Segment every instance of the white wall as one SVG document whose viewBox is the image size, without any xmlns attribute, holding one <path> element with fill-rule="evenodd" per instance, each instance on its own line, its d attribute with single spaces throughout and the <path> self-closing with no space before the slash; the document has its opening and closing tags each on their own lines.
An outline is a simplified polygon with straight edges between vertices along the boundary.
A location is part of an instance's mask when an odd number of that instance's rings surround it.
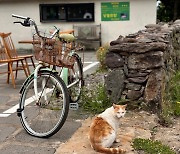
<svg viewBox="0 0 180 154">
<path fill-rule="evenodd" d="M 97 2 L 96 13 L 97 21 L 95 22 L 99 23 L 101 22 L 102 27 L 102 29 L 103 43 L 111 41 L 116 39 L 121 35 L 125 36 L 131 33 L 137 32 L 139 30 L 144 29 L 144 26 L 151 23 L 156 23 L 156 0 L 130 0 L 130 20 L 128 21 L 101 21 L 101 2 L 105 2 L 103 1 L 102 0 Z M 118 2 L 121 0 L 113 0 Z"/>
<path fill-rule="evenodd" d="M 81 2 L 85 3 L 94 2 L 95 4 L 95 22 L 91 22 L 83 23 L 84 25 L 95 24 L 101 24 L 102 28 L 102 44 L 108 43 L 113 40 L 117 39 L 120 34 L 124 36 L 136 32 L 141 29 L 144 29 L 144 26 L 151 23 L 156 23 L 156 0 L 129 0 L 130 4 L 130 21 L 101 21 L 101 2 L 109 2 L 112 0 L 91 0 L 87 1 L 79 0 L 71 0 L 72 3 Z M 13 21 L 16 21 L 16 19 L 11 17 L 11 14 L 16 14 L 24 16 L 28 16 L 34 19 L 39 26 L 44 27 L 51 27 L 55 25 L 61 29 L 61 30 L 72 29 L 73 24 L 83 24 L 79 22 L 64 22 L 44 23 L 40 23 L 39 3 L 69 3 L 61 0 L 57 1 L 34 1 L 34 0 L 26 2 L 17 0 L 17 2 L 4 2 L 0 1 L 0 32 L 12 32 L 12 37 L 17 48 L 32 48 L 32 45 L 26 45 L 16 43 L 20 40 L 26 40 L 31 39 L 31 28 L 21 26 L 18 24 L 13 24 Z M 113 0 L 113 2 L 117 1 L 118 2 L 127 1 L 125 0 Z"/>
</svg>

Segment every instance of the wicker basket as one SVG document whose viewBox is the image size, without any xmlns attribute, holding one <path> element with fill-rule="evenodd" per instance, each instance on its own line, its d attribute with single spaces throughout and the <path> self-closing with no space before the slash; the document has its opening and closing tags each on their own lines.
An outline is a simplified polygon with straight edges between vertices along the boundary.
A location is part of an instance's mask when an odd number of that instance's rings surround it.
<svg viewBox="0 0 180 154">
<path fill-rule="evenodd" d="M 61 67 L 65 67 L 72 68 L 75 60 L 73 56 L 69 56 L 69 53 L 71 49 L 71 44 L 66 43 L 66 44 L 61 42 L 58 40 L 46 38 L 47 37 L 42 38 L 36 35 L 34 35 L 33 38 L 33 43 L 35 58 L 36 60 L 41 61 L 47 63 L 51 65 L 53 65 Z M 63 48 L 63 52 L 62 50 Z"/>
</svg>

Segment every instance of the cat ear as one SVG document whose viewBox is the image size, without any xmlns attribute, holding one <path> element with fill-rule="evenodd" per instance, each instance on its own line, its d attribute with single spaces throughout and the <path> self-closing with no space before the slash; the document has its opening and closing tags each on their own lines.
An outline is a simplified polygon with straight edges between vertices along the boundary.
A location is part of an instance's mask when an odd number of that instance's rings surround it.
<svg viewBox="0 0 180 154">
<path fill-rule="evenodd" d="M 115 109 L 116 108 L 116 104 L 113 103 L 113 108 Z"/>
<path fill-rule="evenodd" d="M 127 104 L 123 105 L 124 107 L 125 109 L 127 106 Z"/>
</svg>

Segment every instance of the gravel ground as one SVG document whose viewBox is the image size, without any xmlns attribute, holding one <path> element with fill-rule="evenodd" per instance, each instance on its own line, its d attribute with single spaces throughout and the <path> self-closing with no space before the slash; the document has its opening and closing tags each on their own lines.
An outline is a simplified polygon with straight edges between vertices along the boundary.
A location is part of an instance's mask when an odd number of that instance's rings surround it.
<svg viewBox="0 0 180 154">
<path fill-rule="evenodd" d="M 115 147 L 121 147 L 127 151 L 127 154 L 136 154 L 140 153 L 134 150 L 131 145 L 134 138 L 142 138 L 147 139 L 158 140 L 162 142 L 164 144 L 169 146 L 176 151 L 177 154 L 180 154 L 180 118 L 172 119 L 173 123 L 171 127 L 165 127 L 161 126 L 158 122 L 158 118 L 155 114 L 151 114 L 147 112 L 143 111 L 135 111 L 129 110 L 131 111 L 127 111 L 127 113 L 124 118 L 120 119 L 121 123 L 118 134 L 118 138 L 119 138 L 121 142 L 113 145 Z M 67 142 L 60 145 L 55 154 L 89 154 L 97 154 L 90 146 L 88 138 L 88 134 L 90 125 L 94 117 L 88 116 L 90 117 L 86 119 L 81 121 L 82 125 L 75 133 Z M 90 88 L 99 83 L 103 83 L 103 77 L 106 73 L 96 73 L 98 74 L 88 76 L 85 84 Z"/>
</svg>

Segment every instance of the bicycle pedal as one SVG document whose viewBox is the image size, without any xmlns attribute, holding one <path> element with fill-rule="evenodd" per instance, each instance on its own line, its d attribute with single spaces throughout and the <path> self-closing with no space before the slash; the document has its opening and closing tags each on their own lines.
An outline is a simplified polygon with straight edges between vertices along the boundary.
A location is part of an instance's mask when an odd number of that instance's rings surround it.
<svg viewBox="0 0 180 154">
<path fill-rule="evenodd" d="M 70 103 L 69 109 L 70 108 L 72 110 L 78 110 L 79 106 L 78 103 Z"/>
</svg>

